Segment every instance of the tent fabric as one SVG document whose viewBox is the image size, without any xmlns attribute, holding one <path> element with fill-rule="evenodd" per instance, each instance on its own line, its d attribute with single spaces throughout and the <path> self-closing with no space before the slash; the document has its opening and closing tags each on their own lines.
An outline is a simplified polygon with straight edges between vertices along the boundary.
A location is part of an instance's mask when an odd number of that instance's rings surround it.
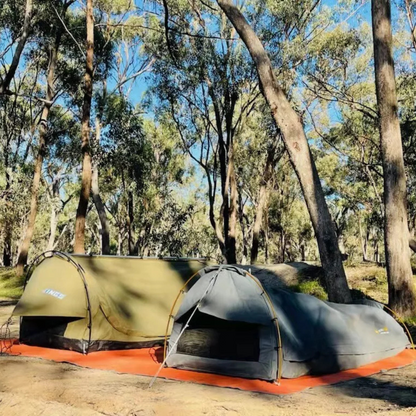
<svg viewBox="0 0 416 416">
<path fill-rule="evenodd" d="M 68 349 L 85 352 L 107 349 L 149 347 L 162 342 L 165 335 L 167 318 L 175 297 L 189 277 L 207 264 L 202 261 L 191 259 L 148 259 L 107 256 L 94 256 L 68 255 L 54 253 L 45 257 L 37 264 L 13 313 L 22 317 L 20 337 L 21 341 L 31 345 Z"/>
<path fill-rule="evenodd" d="M 234 266 L 221 266 L 221 270 L 211 267 L 200 272 L 201 278 L 187 293 L 175 316 L 172 332 L 168 347 L 169 356 L 166 364 L 170 367 L 199 371 L 204 371 L 233 376 L 269 380 L 276 380 L 278 365 L 284 378 L 293 378 L 308 374 L 325 374 L 353 368 L 396 355 L 402 351 L 409 345 L 409 341 L 401 326 L 388 314 L 377 306 L 361 304 L 351 304 L 347 305 L 324 302 L 312 296 L 295 293 L 282 289 L 263 286 L 261 281 Z M 260 355 L 256 363 L 236 360 L 220 360 L 213 358 L 178 351 L 178 337 L 186 326 L 189 313 L 198 306 L 198 312 L 228 321 L 258 324 L 260 337 L 259 341 Z M 282 353 L 282 363 L 278 361 L 279 336 L 274 329 L 274 313 L 277 318 L 280 330 Z M 210 284 L 212 288 L 203 296 Z"/>
</svg>

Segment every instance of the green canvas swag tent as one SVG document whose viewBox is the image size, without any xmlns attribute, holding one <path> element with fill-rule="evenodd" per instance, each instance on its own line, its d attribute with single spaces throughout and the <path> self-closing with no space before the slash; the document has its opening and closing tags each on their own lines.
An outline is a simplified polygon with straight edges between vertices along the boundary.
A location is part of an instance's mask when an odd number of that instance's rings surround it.
<svg viewBox="0 0 416 416">
<path fill-rule="evenodd" d="M 225 265 L 205 268 L 199 272 L 199 279 L 186 293 L 173 319 L 173 328 L 167 347 L 166 364 L 170 367 L 240 377 L 273 381 L 282 378 L 294 378 L 307 374 L 325 374 L 353 368 L 396 355 L 409 346 L 409 340 L 400 325 L 375 302 L 367 304 L 338 304 L 322 301 L 312 296 L 296 293 L 272 286 L 270 280 L 258 278 L 237 267 Z"/>
<path fill-rule="evenodd" d="M 30 345 L 74 350 L 84 353 L 101 350 L 150 347 L 163 341 L 166 330 L 166 320 L 175 297 L 189 277 L 207 264 L 197 259 L 167 259 L 69 255 L 57 252 L 48 252 L 38 258 L 35 262 L 21 298 L 13 311 L 13 315 L 21 317 L 20 334 L 20 342 Z"/>
</svg>

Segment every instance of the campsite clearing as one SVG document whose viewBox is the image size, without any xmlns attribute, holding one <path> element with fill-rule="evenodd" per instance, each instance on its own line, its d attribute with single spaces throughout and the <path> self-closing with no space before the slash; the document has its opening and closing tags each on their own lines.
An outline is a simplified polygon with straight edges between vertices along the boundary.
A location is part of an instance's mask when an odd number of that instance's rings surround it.
<svg viewBox="0 0 416 416">
<path fill-rule="evenodd" d="M 174 381 L 158 380 L 152 389 L 148 389 L 149 377 L 136 376 L 108 371 L 86 369 L 67 364 L 62 364 L 34 358 L 3 356 L 0 360 L 0 414 L 10 416 L 56 416 L 89 416 L 102 415 L 127 416 L 168 415 L 272 415 L 276 416 L 292 414 L 301 415 L 320 415 L 324 414 L 341 415 L 387 414 L 391 416 L 400 415 L 416 415 L 416 364 L 364 378 L 325 387 L 319 387 L 289 396 L 274 396 Z M 11 313 L 13 306 L 8 303 L 4 306 L 0 306 L 0 321 L 4 321 Z M 18 335 L 14 326 L 14 335 Z"/>
</svg>

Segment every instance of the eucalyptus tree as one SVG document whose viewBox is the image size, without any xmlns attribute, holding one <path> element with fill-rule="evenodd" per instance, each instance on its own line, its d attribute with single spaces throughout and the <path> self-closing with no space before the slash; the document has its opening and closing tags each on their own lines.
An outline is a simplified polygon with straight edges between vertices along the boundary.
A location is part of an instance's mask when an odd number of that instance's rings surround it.
<svg viewBox="0 0 416 416">
<path fill-rule="evenodd" d="M 389 0 L 372 1 L 372 15 L 376 90 L 379 115 L 380 140 L 382 153 L 384 185 L 385 224 L 384 222 L 387 273 L 389 286 L 389 305 L 403 316 L 412 316 L 416 310 L 416 297 L 414 287 L 412 270 L 410 262 L 409 233 L 407 219 L 407 202 L 406 179 L 403 154 L 395 79 L 392 45 L 391 13 Z"/>
<path fill-rule="evenodd" d="M 351 298 L 344 270 L 334 227 L 324 196 L 316 167 L 310 151 L 301 121 L 297 113 L 291 106 L 286 96 L 276 80 L 270 59 L 261 42 L 240 11 L 230 0 L 217 0 L 218 4 L 235 27 L 249 51 L 256 66 L 263 94 L 269 105 L 274 118 L 281 131 L 292 164 L 299 179 L 315 231 L 320 252 L 321 260 L 325 273 L 327 287 L 330 300 L 341 302 L 349 302 Z"/>
<path fill-rule="evenodd" d="M 84 96 L 82 110 L 81 143 L 82 159 L 82 174 L 80 194 L 76 217 L 74 253 L 84 253 L 85 247 L 85 225 L 88 203 L 90 197 L 91 187 L 92 168 L 91 157 L 90 134 L 90 126 L 91 108 L 93 89 L 94 66 L 93 62 L 94 56 L 94 35 L 93 0 L 87 0 L 86 5 L 86 55 L 86 62 L 84 80 Z"/>
<path fill-rule="evenodd" d="M 244 50 L 234 37 L 235 32 L 231 25 L 216 11 L 204 5 L 200 8 L 189 7 L 170 2 L 165 12 L 170 14 L 164 31 L 151 34 L 152 44 L 147 43 L 147 47 L 157 59 L 154 65 L 153 72 L 155 85 L 152 90 L 160 102 L 160 108 L 169 111 L 172 119 L 181 138 L 183 147 L 197 166 L 201 167 L 207 181 L 209 208 L 209 219 L 225 259 L 229 263 L 237 263 L 238 196 L 235 160 L 236 139 L 239 130 L 247 117 L 256 105 L 260 94 L 258 90 L 253 65 L 246 59 Z M 217 190 L 221 198 L 220 215 L 216 211 Z M 154 28 L 161 29 L 158 21 Z"/>
<path fill-rule="evenodd" d="M 20 1 L 6 1 L 2 8 L 3 9 L 0 13 L 0 19 L 5 26 L 10 29 L 14 34 L 12 41 L 8 46 L 4 52 L 7 52 L 12 45 L 16 42 L 16 46 L 14 51 L 12 60 L 4 75 L 0 80 L 0 95 L 13 93 L 9 88 L 17 69 L 24 49 L 32 30 L 33 20 L 33 0 L 26 0 L 24 7 Z M 18 28 L 12 26 L 17 20 L 20 22 L 19 16 L 24 15 L 23 25 Z"/>
<path fill-rule="evenodd" d="M 17 265 L 17 271 L 18 275 L 22 275 L 27 261 L 29 248 L 34 230 L 38 207 L 38 196 L 44 158 L 45 156 L 48 136 L 48 119 L 51 108 L 57 96 L 58 91 L 55 84 L 57 77 L 56 70 L 58 63 L 58 55 L 64 30 L 60 21 L 56 17 L 50 34 L 45 30 L 46 39 L 45 44 L 45 54 L 47 57 L 47 62 L 46 91 L 39 123 L 38 147 L 35 164 L 31 194 L 31 199 L 30 212 L 24 237 L 20 249 Z M 66 14 L 68 9 L 74 0 L 69 0 L 62 2 L 59 12 L 66 21 Z M 51 11 L 55 8 L 52 5 Z"/>
</svg>

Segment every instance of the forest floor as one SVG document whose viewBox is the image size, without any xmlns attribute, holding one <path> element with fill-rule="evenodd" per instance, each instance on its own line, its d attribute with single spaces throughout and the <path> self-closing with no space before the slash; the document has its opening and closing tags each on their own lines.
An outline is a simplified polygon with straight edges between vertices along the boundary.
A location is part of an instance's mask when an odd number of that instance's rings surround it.
<svg viewBox="0 0 416 416">
<path fill-rule="evenodd" d="M 148 390 L 149 378 L 100 370 L 93 370 L 62 363 L 57 363 L 35 358 L 1 356 L 0 361 L 0 414 L 10 416 L 56 416 L 82 416 L 103 415 L 132 416 L 163 415 L 249 415 L 367 415 L 375 413 L 389 415 L 416 415 L 416 364 L 367 377 L 324 387 L 318 387 L 288 396 L 276 396 L 160 379 Z M 386 301 L 386 285 L 384 269 L 371 265 L 346 268 L 349 281 L 357 296 L 364 295 L 382 301 Z M 14 295 L 18 294 L 18 288 L 13 288 L 8 274 L 8 285 L 1 281 L 2 273 L 0 273 L 0 327 L 10 314 L 17 300 L 5 299 L 3 288 Z M 309 292 L 320 291 L 317 284 L 300 281 L 296 289 Z M 12 336 L 19 334 L 16 319 L 12 329 Z"/>
</svg>

